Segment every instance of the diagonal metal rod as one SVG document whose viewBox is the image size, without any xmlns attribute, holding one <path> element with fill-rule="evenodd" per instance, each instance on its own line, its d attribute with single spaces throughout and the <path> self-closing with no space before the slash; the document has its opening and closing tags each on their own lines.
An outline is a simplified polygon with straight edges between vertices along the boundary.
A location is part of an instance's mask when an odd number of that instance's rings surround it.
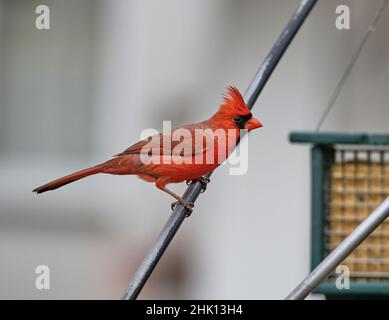
<svg viewBox="0 0 389 320">
<path fill-rule="evenodd" d="M 317 0 L 302 0 L 281 34 L 265 59 L 245 93 L 244 99 L 249 109 L 251 109 L 279 61 L 308 15 Z M 130 282 L 128 287 L 121 299 L 128 300 L 136 299 L 160 259 L 184 220 L 187 213 L 185 208 L 178 204 L 175 209 L 164 226 L 158 238 L 141 263 Z M 188 187 L 183 195 L 183 199 L 190 202 L 195 202 L 202 190 L 202 186 L 200 182 L 192 182 Z M 207 175 L 208 179 L 212 172 Z"/>
<path fill-rule="evenodd" d="M 336 267 L 338 265 L 350 254 L 356 249 L 361 242 L 365 239 L 382 223 L 389 217 L 389 196 L 359 225 L 321 262 L 286 298 L 288 300 L 301 300 L 307 297 Z"/>
</svg>

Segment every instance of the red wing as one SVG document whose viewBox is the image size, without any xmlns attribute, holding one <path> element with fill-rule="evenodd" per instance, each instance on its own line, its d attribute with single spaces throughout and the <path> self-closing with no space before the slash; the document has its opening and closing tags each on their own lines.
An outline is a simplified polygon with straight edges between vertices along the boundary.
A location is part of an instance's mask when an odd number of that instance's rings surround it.
<svg viewBox="0 0 389 320">
<path fill-rule="evenodd" d="M 197 125 L 190 125 L 182 127 L 183 128 L 173 129 L 173 135 L 175 131 L 179 136 L 181 136 L 180 140 L 173 136 L 169 134 L 159 134 L 140 141 L 115 156 L 119 156 L 133 154 L 140 154 L 142 151 L 146 153 L 152 150 L 159 149 L 159 155 L 179 155 L 180 151 L 187 147 L 192 149 L 192 155 L 204 153 L 206 149 L 206 146 L 203 139 L 195 139 L 195 129 L 202 129 L 201 123 Z M 170 142 L 171 148 L 164 147 L 164 139 L 168 142 L 170 138 Z M 182 135 L 176 131 L 180 129 L 185 129 L 185 135 Z M 175 147 L 179 145 L 180 143 L 180 147 L 176 151 Z"/>
<path fill-rule="evenodd" d="M 153 138 L 151 137 L 147 138 L 149 139 L 142 140 L 138 142 L 126 149 L 122 152 L 118 154 L 113 155 L 115 156 L 119 156 L 133 154 L 140 154 L 142 150 L 143 146 L 144 148 L 146 144 L 150 142 L 150 138 Z"/>
</svg>

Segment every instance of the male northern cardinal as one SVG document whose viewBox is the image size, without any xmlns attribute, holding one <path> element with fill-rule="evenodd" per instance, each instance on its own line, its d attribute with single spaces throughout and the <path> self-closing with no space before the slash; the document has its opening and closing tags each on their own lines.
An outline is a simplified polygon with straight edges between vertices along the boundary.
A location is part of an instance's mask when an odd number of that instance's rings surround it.
<svg viewBox="0 0 389 320">
<path fill-rule="evenodd" d="M 172 205 L 181 204 L 191 212 L 194 204 L 188 202 L 170 190 L 166 188 L 166 184 L 194 180 L 200 180 L 205 188 L 209 180 L 204 175 L 212 171 L 217 167 L 229 156 L 240 137 L 240 129 L 251 130 L 262 127 L 261 121 L 253 118 L 240 93 L 235 87 L 228 87 L 227 92 L 219 109 L 210 119 L 199 123 L 187 125 L 142 140 L 118 154 L 106 162 L 71 174 L 48 183 L 33 190 L 33 192 L 40 193 L 55 189 L 85 177 L 99 173 L 106 173 L 120 175 L 135 175 L 148 182 L 155 182 L 156 187 L 179 200 Z M 212 141 L 211 146 L 207 142 L 209 132 L 218 132 L 216 141 Z M 188 134 L 180 134 L 184 131 Z"/>
</svg>

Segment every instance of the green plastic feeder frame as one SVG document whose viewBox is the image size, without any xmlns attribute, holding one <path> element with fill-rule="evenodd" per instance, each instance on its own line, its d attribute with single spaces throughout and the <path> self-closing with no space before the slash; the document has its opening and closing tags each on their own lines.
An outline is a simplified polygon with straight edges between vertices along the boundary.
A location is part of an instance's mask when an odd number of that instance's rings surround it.
<svg viewBox="0 0 389 320">
<path fill-rule="evenodd" d="M 389 135 L 375 134 L 321 133 L 303 132 L 291 132 L 290 141 L 294 143 L 308 143 L 312 145 L 311 152 L 311 181 L 312 195 L 311 212 L 312 216 L 311 225 L 311 269 L 317 266 L 334 247 L 380 203 L 383 199 L 389 195 Z M 350 255 L 342 264 L 347 266 L 350 271 L 350 288 L 336 288 L 336 276 L 335 272 L 313 292 L 324 294 L 328 297 L 377 296 L 389 296 L 389 221 L 387 220 Z"/>
</svg>

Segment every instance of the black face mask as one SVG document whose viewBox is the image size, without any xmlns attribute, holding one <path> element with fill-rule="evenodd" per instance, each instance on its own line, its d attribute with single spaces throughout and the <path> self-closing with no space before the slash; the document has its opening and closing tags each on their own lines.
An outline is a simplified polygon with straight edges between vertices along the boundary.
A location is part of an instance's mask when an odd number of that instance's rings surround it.
<svg viewBox="0 0 389 320">
<path fill-rule="evenodd" d="M 252 114 L 250 112 L 249 114 L 242 116 L 243 115 L 235 116 L 234 115 L 233 120 L 235 124 L 236 124 L 239 129 L 244 129 L 247 122 L 249 120 L 252 118 Z"/>
</svg>

